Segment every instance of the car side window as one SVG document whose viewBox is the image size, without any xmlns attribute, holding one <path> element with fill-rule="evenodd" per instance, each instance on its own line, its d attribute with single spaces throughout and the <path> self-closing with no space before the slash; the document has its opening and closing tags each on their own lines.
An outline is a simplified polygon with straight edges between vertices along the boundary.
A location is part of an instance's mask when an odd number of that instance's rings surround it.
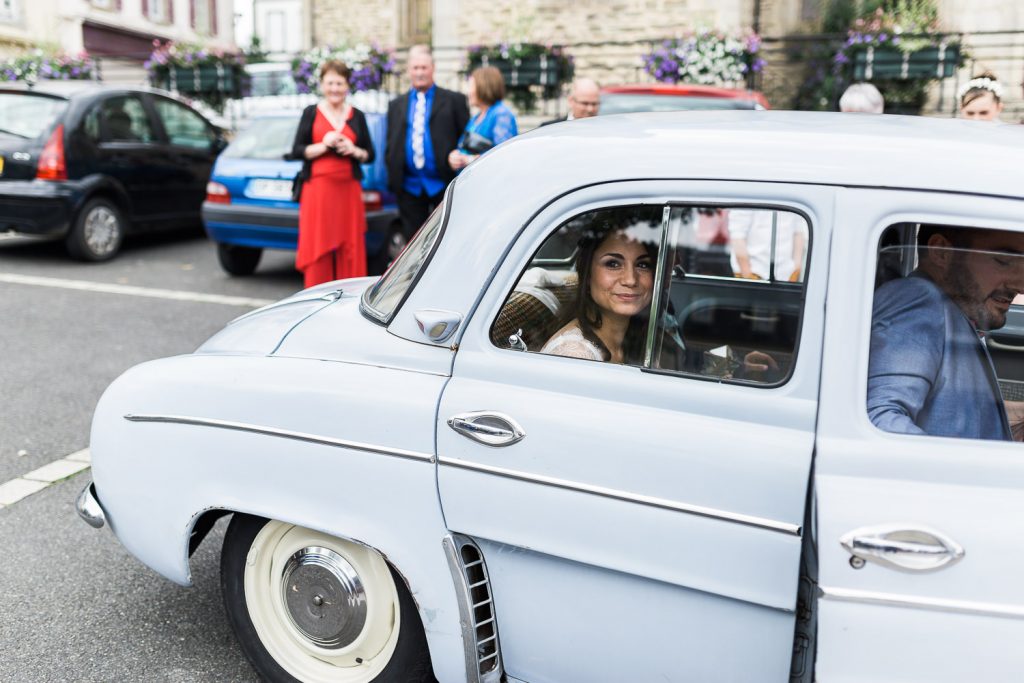
<svg viewBox="0 0 1024 683">
<path fill-rule="evenodd" d="M 155 98 L 154 102 L 156 110 L 162 121 L 170 144 L 204 150 L 210 149 L 216 138 L 214 131 L 200 115 L 181 104 L 164 98 Z"/>
<path fill-rule="evenodd" d="M 1022 440 L 1024 432 L 1024 307 L 1018 297 L 1024 290 L 1024 233 L 955 225 L 901 223 L 888 227 L 880 237 L 871 325 L 866 407 L 870 421 L 879 429 L 893 433 L 996 440 Z"/>
<path fill-rule="evenodd" d="M 150 122 L 142 102 L 138 97 L 127 95 L 107 98 L 93 106 L 85 117 L 84 128 L 86 136 L 94 142 L 138 142 L 147 143 L 152 142 L 154 136 Z"/>
<path fill-rule="evenodd" d="M 716 380 L 762 385 L 784 383 L 793 368 L 802 313 L 810 228 L 805 218 L 795 212 L 768 208 L 728 206 L 642 205 L 586 212 L 561 226 L 540 246 L 491 327 L 491 342 L 501 348 L 624 363 L 650 369 Z"/>
</svg>

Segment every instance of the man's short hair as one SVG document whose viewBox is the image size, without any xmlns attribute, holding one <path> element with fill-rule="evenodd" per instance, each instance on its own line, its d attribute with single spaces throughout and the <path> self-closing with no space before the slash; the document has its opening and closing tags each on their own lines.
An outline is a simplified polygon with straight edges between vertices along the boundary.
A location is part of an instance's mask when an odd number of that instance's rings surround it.
<svg viewBox="0 0 1024 683">
<path fill-rule="evenodd" d="M 433 63 L 433 57 L 431 48 L 425 44 L 415 44 L 409 48 L 408 55 L 410 59 L 416 55 L 423 55 L 429 58 Z"/>
<path fill-rule="evenodd" d="M 972 243 L 973 235 L 977 234 L 978 230 L 967 228 L 936 224 L 923 224 L 919 226 L 917 237 L 918 260 L 922 260 L 927 256 L 928 243 L 933 235 L 940 234 L 955 248 L 962 249 L 969 248 Z"/>
</svg>

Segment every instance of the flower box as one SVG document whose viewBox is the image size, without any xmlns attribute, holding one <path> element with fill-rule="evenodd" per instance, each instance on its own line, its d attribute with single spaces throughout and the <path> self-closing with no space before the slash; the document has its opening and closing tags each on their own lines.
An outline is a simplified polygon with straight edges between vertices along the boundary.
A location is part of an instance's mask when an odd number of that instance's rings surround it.
<svg viewBox="0 0 1024 683">
<path fill-rule="evenodd" d="M 187 94 L 200 94 L 221 93 L 229 97 L 240 97 L 242 88 L 243 74 L 242 66 L 235 64 L 206 64 L 192 67 L 176 65 L 168 65 L 155 69 L 155 80 L 156 84 L 167 89 Z"/>
<path fill-rule="evenodd" d="M 854 80 L 893 79 L 945 78 L 953 76 L 960 59 L 960 45 L 941 45 L 928 47 L 913 51 L 905 52 L 896 47 L 882 46 L 870 46 L 855 53 L 853 57 L 853 70 Z"/>
<path fill-rule="evenodd" d="M 493 66 L 500 71 L 508 88 L 513 88 L 537 85 L 547 88 L 555 87 L 572 79 L 572 67 L 571 62 L 557 59 L 549 59 L 544 55 L 510 59 L 489 59 L 485 54 L 480 61 L 480 66 Z"/>
</svg>

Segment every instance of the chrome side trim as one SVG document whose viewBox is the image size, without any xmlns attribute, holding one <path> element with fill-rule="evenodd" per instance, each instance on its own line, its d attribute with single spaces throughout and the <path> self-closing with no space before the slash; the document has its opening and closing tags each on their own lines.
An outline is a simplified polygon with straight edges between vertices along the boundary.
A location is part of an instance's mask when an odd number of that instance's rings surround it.
<svg viewBox="0 0 1024 683">
<path fill-rule="evenodd" d="M 90 482 L 81 492 L 76 499 L 75 507 L 78 514 L 85 522 L 94 528 L 98 529 L 103 527 L 106 521 L 104 512 L 95 493 L 94 483 Z"/>
<path fill-rule="evenodd" d="M 830 601 L 845 602 L 934 611 L 949 613 L 1019 619 L 1024 619 L 1024 605 L 1009 605 L 886 593 L 820 586 L 819 597 Z"/>
<path fill-rule="evenodd" d="M 165 415 L 127 414 L 123 418 L 133 422 L 164 423 L 200 426 L 248 432 L 330 446 L 431 463 L 435 462 L 432 454 L 375 445 L 271 427 L 222 420 L 184 416 Z"/>
<path fill-rule="evenodd" d="M 739 524 L 798 537 L 802 536 L 802 530 L 800 525 L 736 513 L 649 496 L 631 493 L 614 489 L 496 467 L 449 457 L 438 457 L 439 464 L 525 482 L 543 485 L 637 504 Z"/>
<path fill-rule="evenodd" d="M 480 584 L 470 585 L 466 567 L 462 560 L 461 551 L 464 546 L 470 546 L 475 556 L 480 558 L 478 562 L 484 577 L 483 582 L 488 594 L 488 604 L 490 600 L 489 580 L 482 554 L 474 542 L 468 537 L 458 534 L 448 534 L 442 538 L 442 545 L 451 571 L 460 613 L 460 623 L 464 649 L 467 683 L 497 683 L 502 680 L 504 675 L 496 619 L 494 614 L 493 605 L 474 604 L 473 595 L 474 586 L 479 588 Z M 479 627 L 489 622 L 494 635 L 487 640 L 494 642 L 487 648 L 482 648 L 478 636 Z M 488 607 L 489 619 L 482 623 L 477 618 L 476 613 L 477 607 Z M 484 656 L 483 649 L 491 649 L 491 654 Z"/>
</svg>

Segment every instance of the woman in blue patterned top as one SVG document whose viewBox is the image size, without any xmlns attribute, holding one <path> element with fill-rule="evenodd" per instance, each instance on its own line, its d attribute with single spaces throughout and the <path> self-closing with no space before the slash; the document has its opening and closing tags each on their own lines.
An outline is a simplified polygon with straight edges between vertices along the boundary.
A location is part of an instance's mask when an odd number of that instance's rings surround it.
<svg viewBox="0 0 1024 683">
<path fill-rule="evenodd" d="M 500 71 L 494 67 L 479 67 L 471 73 L 468 85 L 468 98 L 470 107 L 478 112 L 471 118 L 459 142 L 458 148 L 449 154 L 449 163 L 454 170 L 459 171 L 489 149 L 518 134 L 518 127 L 514 114 L 502 101 L 505 94 L 505 84 Z"/>
</svg>

